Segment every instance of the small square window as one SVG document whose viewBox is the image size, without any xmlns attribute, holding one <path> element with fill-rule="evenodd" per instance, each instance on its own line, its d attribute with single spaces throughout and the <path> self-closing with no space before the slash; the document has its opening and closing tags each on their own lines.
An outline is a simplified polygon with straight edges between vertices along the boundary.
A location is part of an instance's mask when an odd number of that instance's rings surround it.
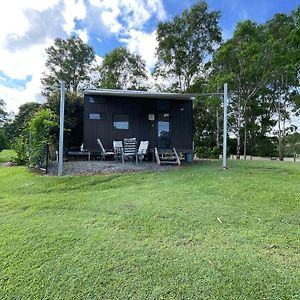
<svg viewBox="0 0 300 300">
<path fill-rule="evenodd" d="M 122 129 L 124 130 L 129 129 L 129 115 L 127 114 L 114 114 L 113 117 L 113 128 L 116 129 Z"/>
<path fill-rule="evenodd" d="M 106 116 L 105 117 L 105 113 L 90 113 L 89 115 L 89 119 L 92 120 L 105 120 Z"/>
</svg>

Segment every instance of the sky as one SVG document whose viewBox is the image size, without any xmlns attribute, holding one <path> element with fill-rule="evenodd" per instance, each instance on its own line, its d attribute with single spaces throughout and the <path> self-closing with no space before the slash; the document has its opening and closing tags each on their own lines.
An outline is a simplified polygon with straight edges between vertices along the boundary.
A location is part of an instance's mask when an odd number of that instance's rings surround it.
<svg viewBox="0 0 300 300">
<path fill-rule="evenodd" d="M 31 101 L 43 102 L 41 82 L 42 73 L 46 71 L 45 64 L 46 58 L 45 49 L 53 44 L 55 37 L 66 38 L 76 34 L 85 42 L 92 46 L 97 56 L 97 62 L 101 63 L 103 56 L 116 47 L 122 46 L 127 47 L 130 51 L 141 55 L 146 62 L 147 69 L 151 70 L 155 63 L 156 29 L 159 22 L 169 20 L 194 4 L 197 0 L 41 0 L 12 0 L 6 1 L 2 0 L 0 6 L 0 98 L 6 102 L 8 111 L 16 113 L 21 104 Z M 272 18 L 275 13 L 288 13 L 295 9 L 300 4 L 299 0 L 207 0 L 209 10 L 217 10 L 221 12 L 220 24 L 224 41 L 231 37 L 237 22 L 247 19 L 262 23 Z"/>
</svg>

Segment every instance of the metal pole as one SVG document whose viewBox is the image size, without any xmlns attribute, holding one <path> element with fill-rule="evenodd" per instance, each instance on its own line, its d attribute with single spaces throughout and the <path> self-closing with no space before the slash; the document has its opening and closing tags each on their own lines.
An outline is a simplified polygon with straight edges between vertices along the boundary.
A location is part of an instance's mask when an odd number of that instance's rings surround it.
<svg viewBox="0 0 300 300">
<path fill-rule="evenodd" d="M 64 140 L 63 142 L 64 136 L 64 111 L 65 93 L 65 82 L 63 81 L 61 81 L 61 89 L 60 108 L 60 122 L 59 141 L 59 148 L 58 167 L 58 176 L 62 176 L 63 174 L 63 148 Z"/>
<path fill-rule="evenodd" d="M 226 169 L 227 169 L 227 104 L 228 100 L 227 91 L 227 83 L 225 83 L 224 86 L 224 123 L 223 140 L 223 168 Z"/>
</svg>

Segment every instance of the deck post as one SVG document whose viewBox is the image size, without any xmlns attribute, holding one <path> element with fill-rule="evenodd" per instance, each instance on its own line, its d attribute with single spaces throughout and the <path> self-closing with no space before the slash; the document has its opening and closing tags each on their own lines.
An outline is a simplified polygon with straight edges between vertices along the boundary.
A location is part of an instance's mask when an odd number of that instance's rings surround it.
<svg viewBox="0 0 300 300">
<path fill-rule="evenodd" d="M 227 169 L 227 105 L 228 101 L 227 90 L 227 83 L 225 83 L 224 86 L 224 121 L 223 138 L 223 168 L 226 169 Z"/>
<path fill-rule="evenodd" d="M 63 81 L 61 81 L 61 88 L 60 107 L 60 122 L 59 141 L 59 147 L 58 166 L 58 176 L 62 176 L 63 174 L 63 154 L 64 134 L 64 112 L 65 92 L 65 82 Z"/>
</svg>

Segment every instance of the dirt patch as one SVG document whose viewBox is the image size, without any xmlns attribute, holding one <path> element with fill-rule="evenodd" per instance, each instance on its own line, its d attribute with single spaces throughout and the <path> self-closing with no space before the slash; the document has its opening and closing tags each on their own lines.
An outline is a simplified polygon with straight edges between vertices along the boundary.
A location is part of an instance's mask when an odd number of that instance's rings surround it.
<svg viewBox="0 0 300 300">
<path fill-rule="evenodd" d="M 63 169 L 63 175 L 85 175 L 104 174 L 125 173 L 136 172 L 159 171 L 163 171 L 171 168 L 173 169 L 178 167 L 172 166 L 159 166 L 153 162 L 141 162 L 137 165 L 133 163 L 126 162 L 123 164 L 119 162 L 111 161 L 71 161 L 67 162 L 64 162 Z M 57 162 L 50 165 L 48 171 L 48 175 L 57 175 Z"/>
</svg>

